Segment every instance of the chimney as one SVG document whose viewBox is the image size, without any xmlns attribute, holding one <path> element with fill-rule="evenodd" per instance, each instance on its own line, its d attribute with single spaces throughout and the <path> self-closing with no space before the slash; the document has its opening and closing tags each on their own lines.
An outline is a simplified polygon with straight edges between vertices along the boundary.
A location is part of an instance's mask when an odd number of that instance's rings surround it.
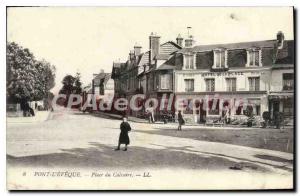
<svg viewBox="0 0 300 196">
<path fill-rule="evenodd" d="M 194 42 L 193 37 L 191 34 L 186 40 L 185 38 L 185 47 L 188 47 L 186 48 L 191 47 L 192 47 Z"/>
<path fill-rule="evenodd" d="M 176 39 L 177 46 L 178 44 L 181 48 L 183 45 L 182 46 L 183 42 L 183 39 L 180 34 L 179 34 Z"/>
<path fill-rule="evenodd" d="M 134 60 L 135 54 L 134 50 L 130 50 L 129 57 L 128 61 L 129 60 L 131 61 Z"/>
<path fill-rule="evenodd" d="M 277 43 L 278 49 L 282 49 L 283 47 L 284 37 L 284 33 L 283 35 L 282 31 L 279 31 L 277 34 Z"/>
<path fill-rule="evenodd" d="M 104 69 L 100 69 L 100 73 L 104 73 Z"/>
<path fill-rule="evenodd" d="M 185 47 L 192 47 L 194 42 L 193 37 L 194 36 L 190 35 L 190 30 L 193 28 L 191 27 L 187 27 L 187 37 L 189 38 L 185 39 Z"/>
<path fill-rule="evenodd" d="M 136 56 L 140 55 L 141 53 L 141 51 L 142 47 L 136 43 L 134 47 L 134 52 Z"/>
<path fill-rule="evenodd" d="M 159 54 L 160 42 L 160 36 L 158 36 L 152 32 L 150 36 L 149 35 L 150 44 L 149 49 L 150 47 L 150 63 L 156 55 Z"/>
</svg>

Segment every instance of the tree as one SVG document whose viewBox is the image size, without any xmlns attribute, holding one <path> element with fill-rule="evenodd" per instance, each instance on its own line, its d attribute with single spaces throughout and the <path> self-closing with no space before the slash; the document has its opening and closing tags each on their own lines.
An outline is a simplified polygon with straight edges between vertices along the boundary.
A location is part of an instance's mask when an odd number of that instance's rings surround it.
<svg viewBox="0 0 300 196">
<path fill-rule="evenodd" d="M 34 78 L 35 72 L 34 61 L 34 57 L 32 53 L 30 53 L 28 49 L 24 49 L 19 46 L 15 43 L 11 43 L 7 45 L 7 97 L 9 102 L 19 102 L 22 100 L 29 100 L 33 97 L 34 93 Z"/>
<path fill-rule="evenodd" d="M 7 101 L 14 103 L 24 103 L 28 101 L 41 100 L 47 97 L 49 90 L 54 87 L 55 73 L 55 67 L 49 63 L 44 60 L 42 61 L 37 61 L 32 53 L 26 47 L 25 49 L 13 42 L 7 44 Z"/>
<path fill-rule="evenodd" d="M 63 94 L 67 95 L 67 99 L 69 96 L 69 95 L 73 93 L 74 87 L 75 78 L 71 75 L 67 75 L 63 78 L 62 83 L 63 85 L 59 92 L 59 94 Z"/>
<path fill-rule="evenodd" d="M 81 77 L 80 73 L 77 72 L 75 77 L 74 88 L 74 93 L 77 94 L 81 94 L 82 92 L 82 86 Z"/>
<path fill-rule="evenodd" d="M 80 79 L 81 78 L 80 73 L 76 73 L 76 76 L 69 75 L 69 74 L 64 77 L 62 81 L 63 86 L 62 87 L 59 92 L 59 94 L 66 94 L 65 106 L 67 105 L 67 101 L 66 100 L 69 100 L 70 95 L 73 94 L 79 94 L 79 96 L 82 92 L 82 83 Z"/>
</svg>

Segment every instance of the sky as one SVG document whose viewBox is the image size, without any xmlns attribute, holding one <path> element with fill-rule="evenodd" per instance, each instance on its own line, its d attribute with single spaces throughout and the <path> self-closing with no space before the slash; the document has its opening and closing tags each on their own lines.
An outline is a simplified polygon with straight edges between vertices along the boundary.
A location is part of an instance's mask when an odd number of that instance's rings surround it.
<svg viewBox="0 0 300 196">
<path fill-rule="evenodd" d="M 276 39 L 277 32 L 282 31 L 287 39 L 293 39 L 293 7 L 193 7 L 72 7 L 10 7 L 7 11 L 7 41 L 13 41 L 30 50 L 38 60 L 44 59 L 56 66 L 56 86 L 51 90 L 56 94 L 61 87 L 62 78 L 67 74 L 81 73 L 84 86 L 91 82 L 93 73 L 99 73 L 102 69 L 106 72 L 111 72 L 113 61 L 126 61 L 130 51 L 136 43 L 142 46 L 142 51 L 149 50 L 149 35 L 154 32 L 161 36 L 161 43 L 168 41 L 175 41 L 178 33 L 187 38 L 187 26 L 193 27 L 190 32 L 194 37 L 196 45 L 200 45 Z"/>
</svg>

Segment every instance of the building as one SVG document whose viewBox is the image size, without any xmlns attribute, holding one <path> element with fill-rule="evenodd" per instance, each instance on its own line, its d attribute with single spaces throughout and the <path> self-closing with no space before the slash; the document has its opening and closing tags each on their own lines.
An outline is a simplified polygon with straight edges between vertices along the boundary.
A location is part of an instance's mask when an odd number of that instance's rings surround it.
<svg viewBox="0 0 300 196">
<path fill-rule="evenodd" d="M 127 115 L 138 116 L 145 112 L 145 100 L 149 99 L 154 98 L 160 103 L 165 103 L 164 106 L 170 105 L 168 101 L 172 101 L 171 111 L 175 113 L 181 110 L 186 120 L 190 123 L 201 123 L 210 118 L 218 118 L 226 113 L 233 118 L 241 116 L 250 111 L 254 116 L 262 116 L 263 112 L 270 111 L 272 117 L 276 111 L 283 112 L 286 117 L 292 117 L 294 105 L 294 40 L 284 40 L 283 32 L 278 32 L 276 39 L 259 41 L 209 45 L 195 45 L 194 37 L 190 35 L 185 40 L 179 35 L 175 42 L 171 41 L 160 44 L 160 36 L 152 33 L 149 37 L 149 49 L 142 54 L 140 45 L 129 53 L 129 59 L 124 63 L 114 63 L 112 73 L 115 84 L 115 97 L 126 97 L 129 102 L 133 95 L 140 94 L 146 95 L 144 100 L 137 100 L 137 105 L 142 106 L 142 110 L 136 112 L 128 108 Z M 162 115 L 161 105 L 157 105 L 155 112 L 155 117 L 158 121 Z M 183 108 L 175 108 L 174 101 L 184 99 Z M 173 102 L 170 97 L 174 96 Z"/>
<path fill-rule="evenodd" d="M 188 100 L 184 104 L 187 106 L 183 113 L 188 122 L 197 123 L 205 122 L 207 118 L 221 116 L 224 108 L 229 109 L 230 116 L 244 115 L 243 104 L 249 104 L 254 115 L 260 116 L 265 111 L 274 110 L 274 101 L 269 102 L 274 99 L 282 101 L 275 101 L 275 108 L 283 111 L 283 102 L 286 106 L 286 113 L 291 110 L 291 102 L 286 102 L 282 100 L 288 97 L 291 98 L 293 94 L 292 85 L 293 61 L 289 60 L 286 64 L 279 63 L 287 56 L 292 60 L 294 55 L 286 54 L 293 51 L 293 41 L 279 40 L 277 35 L 278 39 L 272 40 L 236 43 L 211 45 L 201 45 L 193 46 L 191 39 L 187 41 L 185 47 L 177 52 L 175 61 L 176 67 L 174 74 L 174 91 L 177 100 L 182 99 Z M 201 107 L 192 108 L 190 102 L 193 100 L 199 100 L 195 105 Z M 283 87 L 290 90 L 283 91 L 282 96 L 278 97 L 278 93 Z M 214 99 L 217 107 L 212 109 Z M 279 45 L 283 42 L 283 48 Z M 282 80 L 278 80 L 278 74 Z M 204 103 L 208 108 L 203 107 Z M 233 107 L 226 107 L 229 105 Z"/>
<path fill-rule="evenodd" d="M 101 100 L 106 99 L 113 99 L 114 95 L 114 81 L 111 77 L 111 73 L 104 73 L 104 71 L 102 69 L 99 74 L 93 74 L 92 85 L 92 94 L 95 96 L 97 103 Z"/>
<path fill-rule="evenodd" d="M 276 58 L 271 71 L 272 79 L 270 82 L 270 91 L 268 96 L 269 102 L 269 109 L 271 113 L 271 116 L 274 116 L 275 112 L 282 112 L 286 118 L 293 120 L 294 114 L 294 40 L 284 40 L 284 36 L 280 31 L 277 36 L 278 37 L 277 48 L 278 48 L 275 52 Z"/>
<path fill-rule="evenodd" d="M 154 116 L 156 120 L 160 120 L 163 112 L 172 112 L 167 110 L 168 100 L 173 100 L 169 97 L 173 95 L 174 88 L 173 85 L 173 74 L 175 67 L 175 58 L 174 54 L 181 49 L 182 49 L 181 44 L 182 39 L 179 34 L 177 38 L 177 43 L 172 41 L 168 41 L 160 45 L 160 36 L 156 35 L 152 33 L 149 37 L 149 50 L 150 48 L 149 62 L 145 68 L 144 73 L 146 81 L 146 99 L 150 99 L 153 98 L 158 101 L 158 105 L 154 111 Z M 164 102 L 164 106 L 159 105 Z M 161 107 L 164 107 L 164 110 L 161 110 Z"/>
<path fill-rule="evenodd" d="M 181 48 L 177 43 L 170 41 L 160 44 L 160 36 L 153 33 L 149 36 L 149 49 L 143 53 L 141 51 L 142 47 L 138 45 L 134 45 L 134 50 L 130 51 L 128 59 L 125 63 L 115 62 L 113 64 L 112 74 L 115 84 L 115 97 L 123 97 L 130 101 L 133 95 L 140 94 L 144 94 L 146 99 L 149 98 L 154 98 L 161 99 L 163 93 L 170 94 L 173 92 L 173 76 L 174 64 L 170 61 L 174 61 L 173 54 Z M 144 107 L 139 111 L 134 111 L 128 108 L 127 115 L 136 116 L 142 116 L 146 112 Z M 137 99 L 135 104 L 138 106 L 144 106 L 144 99 Z M 157 115 L 159 112 L 157 109 Z"/>
</svg>

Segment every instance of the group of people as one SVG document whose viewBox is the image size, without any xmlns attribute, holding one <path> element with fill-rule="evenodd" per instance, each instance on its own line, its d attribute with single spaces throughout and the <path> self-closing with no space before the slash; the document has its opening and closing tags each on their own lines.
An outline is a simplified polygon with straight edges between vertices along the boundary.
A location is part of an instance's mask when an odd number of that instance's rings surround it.
<svg viewBox="0 0 300 196">
<path fill-rule="evenodd" d="M 147 108 L 146 111 L 146 115 L 148 119 L 149 123 L 154 123 L 155 121 L 153 108 Z M 181 111 L 178 111 L 178 116 L 177 114 L 178 120 L 178 129 L 176 130 L 182 130 L 182 125 L 186 124 L 185 123 L 185 122 L 182 115 Z"/>
<path fill-rule="evenodd" d="M 23 112 L 23 116 L 26 117 L 31 116 L 35 116 L 35 111 L 34 113 L 33 107 L 32 109 L 27 101 L 22 101 L 20 104 L 21 109 Z"/>
</svg>

